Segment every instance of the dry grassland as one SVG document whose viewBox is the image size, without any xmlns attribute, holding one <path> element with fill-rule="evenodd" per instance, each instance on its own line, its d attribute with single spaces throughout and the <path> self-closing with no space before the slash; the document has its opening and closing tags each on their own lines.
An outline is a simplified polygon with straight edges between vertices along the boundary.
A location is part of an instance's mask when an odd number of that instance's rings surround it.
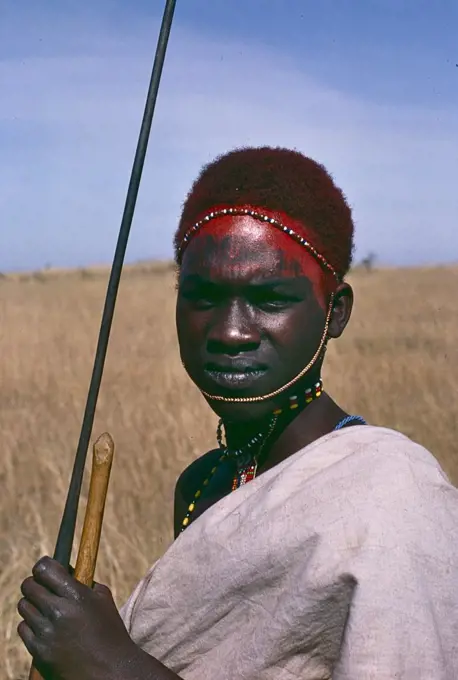
<svg viewBox="0 0 458 680">
<path fill-rule="evenodd" d="M 0 677 L 6 680 L 25 678 L 29 662 L 16 636 L 18 587 L 39 555 L 52 553 L 81 422 L 106 285 L 106 273 L 86 271 L 72 274 L 46 275 L 0 279 L 0 417 L 1 427 L 0 478 Z M 109 430 L 117 445 L 96 579 L 111 586 L 120 604 L 156 557 L 164 551 L 172 537 L 172 494 L 175 478 L 187 463 L 214 443 L 215 418 L 184 373 L 179 360 L 174 329 L 174 277 L 171 271 L 145 267 L 127 270 L 123 278 L 93 436 Z M 325 378 L 326 387 L 347 410 L 364 415 L 372 423 L 397 428 L 428 447 L 438 458 L 454 482 L 458 483 L 457 419 L 458 409 L 458 303 L 454 293 L 458 287 L 458 268 L 399 270 L 352 274 L 356 295 L 355 315 L 344 337 L 329 349 Z"/>
</svg>

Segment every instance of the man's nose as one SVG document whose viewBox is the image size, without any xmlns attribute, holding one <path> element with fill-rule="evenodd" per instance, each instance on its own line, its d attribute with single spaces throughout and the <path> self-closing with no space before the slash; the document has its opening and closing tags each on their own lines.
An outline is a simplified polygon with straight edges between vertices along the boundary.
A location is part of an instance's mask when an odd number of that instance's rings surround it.
<svg viewBox="0 0 458 680">
<path fill-rule="evenodd" d="M 243 352 L 254 351 L 259 347 L 261 340 L 260 332 L 251 316 L 249 311 L 243 303 L 234 301 L 234 302 L 217 311 L 217 315 L 213 324 L 207 337 L 207 348 L 210 354 L 227 354 L 234 355 Z"/>
</svg>

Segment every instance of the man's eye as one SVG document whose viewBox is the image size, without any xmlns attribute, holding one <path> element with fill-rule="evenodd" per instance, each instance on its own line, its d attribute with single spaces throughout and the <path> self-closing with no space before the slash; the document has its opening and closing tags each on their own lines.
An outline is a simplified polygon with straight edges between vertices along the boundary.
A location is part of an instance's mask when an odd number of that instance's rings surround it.
<svg viewBox="0 0 458 680">
<path fill-rule="evenodd" d="M 201 308 L 207 308 L 212 306 L 217 303 L 217 297 L 214 292 L 205 291 L 199 290 L 191 290 L 187 291 L 183 291 L 181 294 L 184 299 L 190 302 L 195 306 Z"/>
<path fill-rule="evenodd" d="M 216 304 L 213 300 L 206 298 L 201 297 L 194 299 L 192 302 L 194 306 L 198 309 L 208 309 L 212 307 Z"/>
<path fill-rule="evenodd" d="M 281 309 L 289 305 L 289 301 L 284 299 L 277 299 L 273 300 L 266 300 L 259 303 L 258 302 L 258 306 L 268 309 Z"/>
<path fill-rule="evenodd" d="M 258 307 L 266 309 L 281 309 L 291 304 L 291 299 L 284 296 L 273 294 L 261 294 L 257 295 L 253 301 Z"/>
</svg>

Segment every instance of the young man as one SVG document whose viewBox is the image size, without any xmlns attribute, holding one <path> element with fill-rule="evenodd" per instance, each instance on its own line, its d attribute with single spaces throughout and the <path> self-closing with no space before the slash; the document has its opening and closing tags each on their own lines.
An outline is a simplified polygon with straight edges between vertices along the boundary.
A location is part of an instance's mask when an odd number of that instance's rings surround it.
<svg viewBox="0 0 458 680">
<path fill-rule="evenodd" d="M 354 224 L 346 200 L 323 167 L 298 153 L 282 149 L 241 149 L 221 157 L 202 170 L 186 201 L 175 240 L 179 277 L 176 321 L 183 367 L 221 419 L 217 434 L 219 447 L 194 462 L 178 479 L 175 496 L 175 541 L 137 587 L 119 616 L 108 589 L 97 585 L 93 591 L 77 583 L 48 557 L 40 561 L 22 587 L 20 636 L 43 672 L 64 680 L 218 680 L 317 680 L 331 677 L 335 680 L 455 680 L 458 676 L 458 493 L 429 452 L 397 432 L 367 425 L 361 417 L 347 414 L 322 390 L 321 369 L 328 340 L 340 337 L 350 319 L 353 291 L 344 279 L 351 262 Z"/>
</svg>

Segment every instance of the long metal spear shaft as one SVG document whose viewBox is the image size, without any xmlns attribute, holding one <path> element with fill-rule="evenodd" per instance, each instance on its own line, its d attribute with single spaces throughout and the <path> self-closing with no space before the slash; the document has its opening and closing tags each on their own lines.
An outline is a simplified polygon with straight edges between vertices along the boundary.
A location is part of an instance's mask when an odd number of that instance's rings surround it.
<svg viewBox="0 0 458 680">
<path fill-rule="evenodd" d="M 118 238 L 107 290 L 90 384 L 68 493 L 53 557 L 65 567 L 69 566 L 75 530 L 79 499 L 87 454 L 92 431 L 94 418 L 103 372 L 123 263 L 137 199 L 150 133 L 161 76 L 175 8 L 176 0 L 167 0 L 164 11 L 144 113 L 130 179 Z"/>
</svg>

